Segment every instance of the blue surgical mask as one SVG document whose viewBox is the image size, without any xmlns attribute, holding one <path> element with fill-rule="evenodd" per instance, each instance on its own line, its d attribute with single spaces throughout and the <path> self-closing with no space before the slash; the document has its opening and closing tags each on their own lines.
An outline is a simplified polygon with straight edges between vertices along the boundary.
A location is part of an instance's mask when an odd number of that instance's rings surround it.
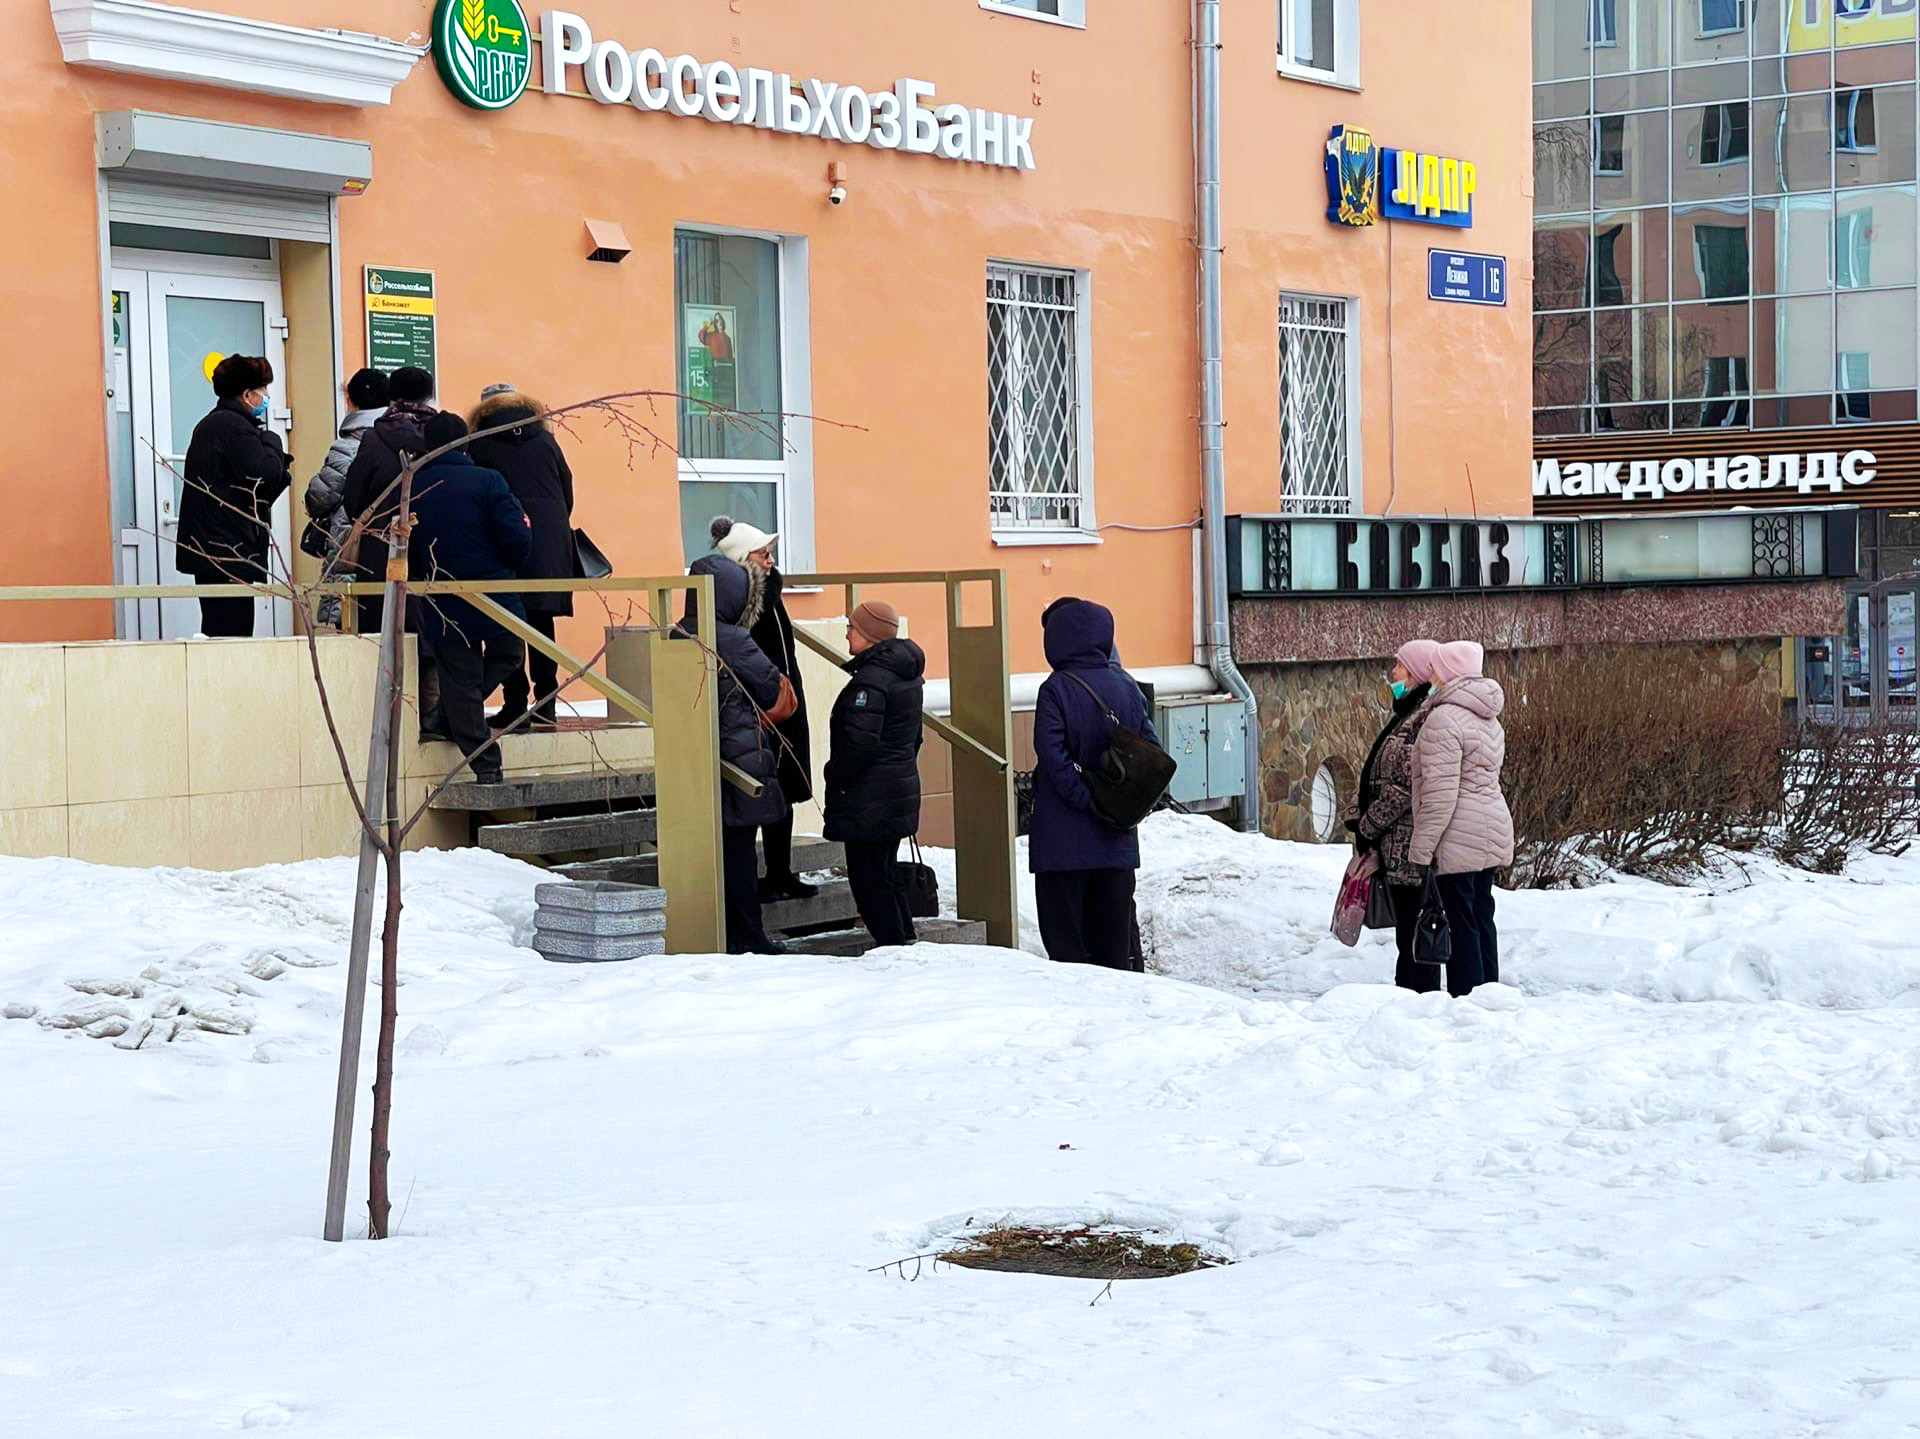
<svg viewBox="0 0 1920 1439">
<path fill-rule="evenodd" d="M 1390 688 L 1393 698 L 1397 701 L 1405 698 L 1412 688 L 1411 682 L 1405 681 L 1391 681 Z"/>
<path fill-rule="evenodd" d="M 263 397 L 260 403 L 254 407 L 252 412 L 255 417 L 263 422 L 268 418 L 269 410 L 269 398 Z"/>
</svg>

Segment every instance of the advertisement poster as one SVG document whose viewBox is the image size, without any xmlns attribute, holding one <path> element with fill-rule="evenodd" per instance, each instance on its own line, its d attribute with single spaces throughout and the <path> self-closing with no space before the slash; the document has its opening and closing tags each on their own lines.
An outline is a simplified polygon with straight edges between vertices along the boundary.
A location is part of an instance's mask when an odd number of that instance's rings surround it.
<svg viewBox="0 0 1920 1439">
<path fill-rule="evenodd" d="M 692 413 L 702 413 L 710 409 L 733 410 L 738 408 L 736 357 L 739 340 L 734 307 L 689 304 L 682 307 L 687 365 L 687 389 Z"/>
<path fill-rule="evenodd" d="M 365 270 L 365 302 L 367 333 L 367 365 L 387 373 L 410 366 L 436 374 L 436 307 L 433 271 L 397 267 L 367 266 Z"/>
<path fill-rule="evenodd" d="M 1836 49 L 1896 42 L 1912 43 L 1916 34 L 1916 18 L 1920 13 L 1920 0 L 1796 0 L 1784 8 L 1788 29 L 1788 48 L 1791 53 L 1825 49 L 1831 43 Z M 1733 4 L 1725 3 L 1729 21 L 1737 26 L 1739 12 Z"/>
</svg>

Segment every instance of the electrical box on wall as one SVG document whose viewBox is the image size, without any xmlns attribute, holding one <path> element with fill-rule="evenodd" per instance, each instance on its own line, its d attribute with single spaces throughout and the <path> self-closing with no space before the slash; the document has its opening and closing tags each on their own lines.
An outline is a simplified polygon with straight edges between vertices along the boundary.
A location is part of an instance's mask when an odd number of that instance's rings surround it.
<svg viewBox="0 0 1920 1439">
<path fill-rule="evenodd" d="M 1238 702 L 1217 697 L 1174 700 L 1155 706 L 1155 722 L 1165 747 L 1178 766 L 1170 792 L 1174 800 L 1193 808 L 1215 808 L 1242 797 L 1244 786 L 1245 711 Z"/>
</svg>

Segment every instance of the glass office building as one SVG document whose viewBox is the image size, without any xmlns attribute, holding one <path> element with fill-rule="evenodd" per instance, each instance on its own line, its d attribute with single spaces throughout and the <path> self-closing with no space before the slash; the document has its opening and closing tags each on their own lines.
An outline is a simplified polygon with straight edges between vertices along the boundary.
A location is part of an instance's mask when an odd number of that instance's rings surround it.
<svg viewBox="0 0 1920 1439">
<path fill-rule="evenodd" d="M 1609 437 L 1669 431 L 1680 454 L 1690 430 L 1829 430 L 1808 442 L 1849 447 L 1919 415 L 1920 333 L 1916 308 L 1916 39 L 1920 0 L 1534 0 L 1534 430 L 1537 438 L 1587 436 L 1603 450 Z M 1920 560 L 1920 517 L 1882 508 L 1863 515 L 1862 587 L 1849 603 L 1849 634 L 1800 644 L 1797 696 L 1824 711 L 1861 717 L 1914 713 L 1915 589 L 1890 583 Z"/>
</svg>

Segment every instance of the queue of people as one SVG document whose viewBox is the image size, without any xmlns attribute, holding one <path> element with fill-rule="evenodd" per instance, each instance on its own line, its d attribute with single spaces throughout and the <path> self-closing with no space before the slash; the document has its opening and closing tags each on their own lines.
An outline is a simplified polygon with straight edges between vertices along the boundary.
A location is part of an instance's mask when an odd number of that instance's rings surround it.
<svg viewBox="0 0 1920 1439">
<path fill-rule="evenodd" d="M 1514 826 L 1500 785 L 1506 744 L 1499 718 L 1506 702 L 1502 686 L 1484 674 L 1484 649 L 1475 642 L 1414 640 L 1400 647 L 1389 677 L 1393 712 L 1365 760 L 1349 825 L 1357 853 L 1376 855 L 1391 899 L 1397 947 L 1396 984 L 1422 993 L 1440 988 L 1442 967 L 1420 962 L 1416 931 L 1430 877 L 1444 908 L 1451 943 L 1443 981 L 1455 997 L 1500 979 L 1494 892 L 1495 874 L 1513 862 Z"/>
<path fill-rule="evenodd" d="M 573 475 L 541 403 L 508 384 L 488 385 L 468 418 L 436 408 L 434 378 L 422 369 L 360 370 L 346 382 L 347 417 L 305 495 L 310 525 L 302 546 L 325 557 L 328 576 L 381 580 L 405 457 L 444 450 L 415 474 L 409 570 L 416 576 L 480 580 L 570 578 L 576 574 Z M 1441 967 L 1421 962 L 1415 937 L 1430 879 L 1445 910 L 1451 942 L 1443 983 L 1456 996 L 1500 978 L 1493 878 L 1513 857 L 1513 825 L 1501 790 L 1503 689 L 1485 673 L 1479 644 L 1414 640 L 1399 649 L 1389 679 L 1393 710 L 1366 759 L 1348 824 L 1357 853 L 1375 855 L 1390 900 L 1398 953 L 1394 982 L 1417 992 L 1441 987 Z M 1036 767 L 1029 857 L 1043 946 L 1055 961 L 1144 969 L 1134 890 L 1140 855 L 1138 831 L 1108 822 L 1088 784 L 1122 726 L 1158 745 L 1144 691 L 1121 665 L 1111 611 L 1091 601 L 1063 596 L 1040 617 L 1049 673 L 1035 710 Z M 760 782 L 757 796 L 726 786 L 722 808 L 728 947 L 734 952 L 781 952 L 763 928 L 761 904 L 815 895 L 792 865 L 794 808 L 814 798 L 810 715 L 773 535 L 721 515 L 709 527 L 714 549 L 688 572 L 713 578 L 721 756 Z M 898 847 L 918 832 L 925 657 L 888 603 L 867 600 L 848 618 L 848 678 L 833 706 L 823 800 L 826 838 L 843 845 L 856 907 L 878 944 L 910 944 L 916 937 Z M 259 583 L 268 577 L 270 509 L 291 484 L 292 460 L 266 422 L 273 369 L 265 357 L 227 356 L 211 372 L 216 404 L 196 427 L 187 450 L 178 542 L 179 568 L 203 584 Z M 497 781 L 502 769 L 492 730 L 554 726 L 558 667 L 467 603 L 448 600 L 411 605 L 406 627 L 420 636 L 422 737 L 450 739 L 468 754 L 476 780 Z M 500 594 L 500 602 L 550 640 L 573 600 L 565 593 Z M 251 635 L 254 600 L 206 596 L 199 603 L 207 636 Z M 378 631 L 383 601 L 374 595 L 357 600 L 358 629 Z M 483 701 L 498 688 L 503 706 L 487 717 Z"/>
</svg>

